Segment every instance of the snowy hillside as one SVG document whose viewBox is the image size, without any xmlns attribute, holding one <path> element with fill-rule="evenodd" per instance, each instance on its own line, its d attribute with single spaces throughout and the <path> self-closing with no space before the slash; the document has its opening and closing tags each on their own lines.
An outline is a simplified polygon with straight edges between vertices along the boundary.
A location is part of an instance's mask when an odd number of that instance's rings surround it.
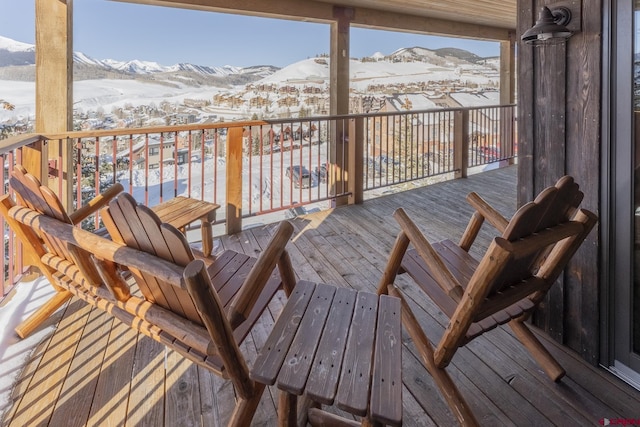
<svg viewBox="0 0 640 427">
<path fill-rule="evenodd" d="M 385 60 L 378 60 L 370 62 L 350 60 L 350 71 L 351 87 L 356 90 L 364 91 L 371 85 L 405 84 L 417 81 L 434 82 L 438 81 L 455 80 L 465 83 L 487 84 L 496 80 L 497 74 L 494 68 L 461 61 L 454 63 L 450 62 L 446 65 L 438 65 L 428 62 L 396 62 Z M 330 76 L 329 59 L 305 59 L 283 68 L 272 75 L 261 80 L 255 84 L 266 83 L 314 85 L 328 85 Z"/>
<path fill-rule="evenodd" d="M 110 114 L 119 109 L 120 117 L 130 117 L 135 106 L 146 106 L 155 111 L 162 104 L 171 106 L 170 112 L 163 108 L 164 113 L 171 115 L 182 113 L 195 116 L 197 121 L 216 119 L 232 120 L 237 119 L 295 116 L 304 109 L 307 115 L 323 115 L 328 111 L 328 94 L 330 78 L 330 58 L 325 56 L 302 60 L 280 69 L 266 65 L 241 68 L 231 66 L 213 67 L 182 63 L 166 66 L 154 62 L 139 60 L 130 61 L 98 60 L 76 51 L 74 59 L 79 66 L 74 69 L 74 110 L 85 118 L 93 113 Z M 373 111 L 386 102 L 393 106 L 392 99 L 401 94 L 421 94 L 411 103 L 422 108 L 496 105 L 499 84 L 499 62 L 494 58 L 481 58 L 468 51 L 448 48 L 435 50 L 419 47 L 400 49 L 387 55 L 377 51 L 371 57 L 350 60 L 351 97 L 376 98 L 368 111 Z M 31 81 L 2 77 L 0 66 L 0 96 L 15 106 L 14 111 L 0 110 L 0 124 L 10 122 L 33 121 L 35 112 L 35 84 Z M 4 57 L 21 58 L 33 53 L 33 46 L 0 37 L 0 65 Z M 77 68 L 92 67 L 116 71 L 101 74 L 100 78 L 75 75 Z M 138 117 L 138 125 L 151 124 L 143 117 Z M 200 78 L 196 76 L 217 76 Z M 103 121 L 96 121 L 100 127 Z"/>
</svg>

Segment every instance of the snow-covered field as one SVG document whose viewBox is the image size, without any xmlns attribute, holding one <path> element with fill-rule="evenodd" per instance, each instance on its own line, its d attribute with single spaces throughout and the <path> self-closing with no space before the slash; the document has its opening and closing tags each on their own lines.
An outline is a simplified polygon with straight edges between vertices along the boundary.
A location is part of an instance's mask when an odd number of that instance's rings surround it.
<svg viewBox="0 0 640 427">
<path fill-rule="evenodd" d="M 182 103 L 185 98 L 210 99 L 222 89 L 215 87 L 205 87 L 195 88 L 181 83 L 177 88 L 160 84 L 135 80 L 115 80 L 103 79 L 101 80 L 85 80 L 74 83 L 74 108 L 86 111 L 96 111 L 100 109 L 107 113 L 111 112 L 114 107 L 123 107 L 127 105 L 158 105 L 164 101 L 172 103 Z M 0 80 L 0 96 L 15 106 L 14 111 L 0 110 L 0 122 L 13 118 L 33 118 L 35 114 L 35 83 L 31 82 Z"/>
</svg>

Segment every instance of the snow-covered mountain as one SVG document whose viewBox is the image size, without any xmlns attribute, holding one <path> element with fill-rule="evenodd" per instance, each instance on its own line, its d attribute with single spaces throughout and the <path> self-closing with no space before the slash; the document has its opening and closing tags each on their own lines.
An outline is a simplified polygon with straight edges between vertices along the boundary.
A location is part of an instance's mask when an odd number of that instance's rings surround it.
<svg viewBox="0 0 640 427">
<path fill-rule="evenodd" d="M 35 63 L 35 46 L 25 43 L 20 42 L 4 37 L 0 36 L 0 67 L 9 66 L 30 65 Z"/>
<path fill-rule="evenodd" d="M 121 61 L 110 59 L 99 60 L 91 57 L 81 52 L 74 52 L 74 63 L 83 66 L 96 68 L 105 71 L 115 71 L 135 75 L 147 75 L 159 73 L 196 73 L 204 76 L 227 77 L 236 75 L 253 76 L 257 78 L 265 77 L 278 69 L 277 67 L 267 66 L 238 67 L 227 65 L 220 67 L 209 66 L 186 63 L 180 63 L 168 66 L 160 64 L 156 62 L 139 60 Z M 0 36 L 0 67 L 35 65 L 35 46 L 30 44 L 20 42 Z"/>
<path fill-rule="evenodd" d="M 0 36 L 0 49 L 6 50 L 12 52 L 29 52 L 27 51 L 35 52 L 35 46 L 30 44 L 24 43 L 8 38 Z"/>
</svg>

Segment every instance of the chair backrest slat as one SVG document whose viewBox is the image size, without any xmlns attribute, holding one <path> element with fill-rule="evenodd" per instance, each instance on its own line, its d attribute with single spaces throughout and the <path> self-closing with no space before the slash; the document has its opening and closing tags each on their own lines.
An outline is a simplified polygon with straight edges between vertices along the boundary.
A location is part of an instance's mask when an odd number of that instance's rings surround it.
<svg viewBox="0 0 640 427">
<path fill-rule="evenodd" d="M 509 224 L 502 236 L 511 241 L 530 234 L 561 223 L 567 222 L 576 211 L 584 196 L 575 182 L 572 177 L 566 176 L 558 180 L 555 186 L 548 187 L 539 194 L 534 201 L 526 204 L 517 211 L 509 222 Z"/>
<path fill-rule="evenodd" d="M 10 178 L 10 184 L 14 191 L 20 204 L 28 207 L 36 211 L 70 224 L 72 223 L 59 198 L 52 190 L 45 186 L 33 175 L 27 172 L 25 168 L 20 165 L 15 165 Z"/>
<path fill-rule="evenodd" d="M 111 236 L 130 247 L 138 249 L 184 267 L 194 258 L 184 235 L 174 228 L 166 224 L 162 224 L 156 214 L 150 209 L 137 203 L 133 197 L 125 192 L 110 202 L 108 207 L 101 212 L 106 228 Z M 202 320 L 190 296 L 186 290 L 164 282 L 154 275 L 133 269 L 131 271 L 137 282 L 140 290 L 147 299 L 202 326 Z"/>
<path fill-rule="evenodd" d="M 545 230 L 550 230 L 568 223 L 582 200 L 584 196 L 572 177 L 566 176 L 558 180 L 555 186 L 548 187 L 537 196 L 535 200 L 524 205 L 514 214 L 502 236 L 506 240 L 513 242 L 523 239 L 529 239 L 533 245 L 532 236 Z M 490 293 L 500 292 L 503 287 L 508 287 L 520 281 L 525 281 L 536 274 L 541 265 L 545 262 L 549 252 L 560 239 L 556 239 L 549 242 L 549 244 L 537 247 L 528 256 L 510 260 L 508 268 L 504 269 L 502 274 L 496 278 L 490 289 Z"/>
</svg>

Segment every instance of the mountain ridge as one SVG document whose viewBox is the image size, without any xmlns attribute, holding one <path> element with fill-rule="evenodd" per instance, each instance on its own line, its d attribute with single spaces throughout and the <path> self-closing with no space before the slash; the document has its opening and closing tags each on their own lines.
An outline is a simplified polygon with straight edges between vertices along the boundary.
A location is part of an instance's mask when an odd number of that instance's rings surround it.
<svg viewBox="0 0 640 427">
<path fill-rule="evenodd" d="M 194 76 L 202 76 L 194 80 L 209 80 L 209 82 L 224 86 L 236 84 L 241 84 L 260 79 L 271 74 L 280 68 L 270 65 L 239 67 L 227 65 L 214 67 L 187 63 L 179 63 L 168 66 L 162 65 L 156 62 L 139 60 L 121 61 L 110 59 L 101 60 L 93 58 L 81 52 L 75 51 L 73 55 L 74 63 L 74 79 L 79 80 L 109 78 L 143 78 L 157 74 L 161 74 L 165 76 L 172 74 L 193 80 Z M 35 81 L 35 46 L 0 36 L 0 79 L 24 81 Z"/>
<path fill-rule="evenodd" d="M 186 63 L 178 63 L 168 66 L 152 61 L 137 60 L 121 61 L 110 59 L 96 59 L 77 51 L 73 53 L 74 61 L 74 80 L 110 78 L 139 78 L 157 81 L 162 79 L 181 78 L 185 82 L 192 81 L 195 85 L 211 83 L 226 86 L 249 83 L 272 75 L 283 68 L 270 65 L 257 65 L 242 67 L 228 65 L 220 66 L 211 66 Z M 479 56 L 463 49 L 449 48 L 432 49 L 417 46 L 409 48 L 402 48 L 386 56 L 378 52 L 365 59 L 376 61 L 388 59 L 395 62 L 404 61 L 428 62 L 434 65 L 451 65 L 478 64 L 488 59 Z M 26 81 L 35 81 L 35 46 L 0 36 L 0 79 Z"/>
</svg>

